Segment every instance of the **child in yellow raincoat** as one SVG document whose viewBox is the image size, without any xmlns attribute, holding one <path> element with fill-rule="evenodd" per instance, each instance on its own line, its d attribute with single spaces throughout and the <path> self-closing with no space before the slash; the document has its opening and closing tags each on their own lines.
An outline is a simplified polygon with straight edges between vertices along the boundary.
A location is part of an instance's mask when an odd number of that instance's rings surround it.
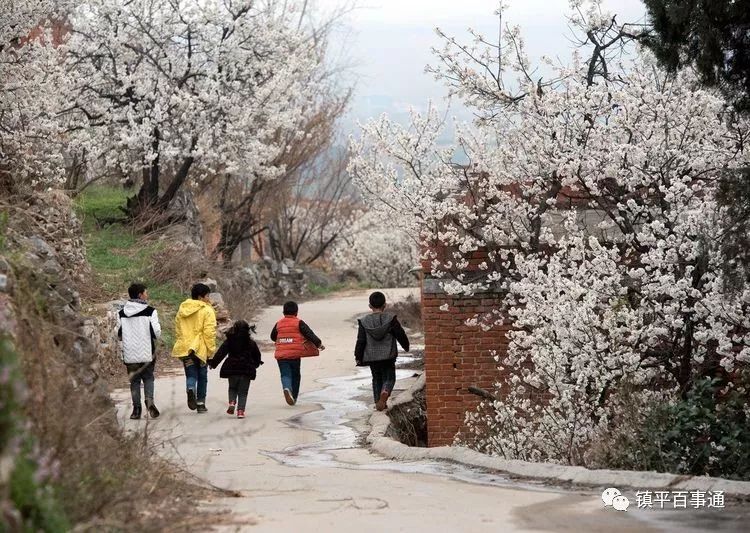
<svg viewBox="0 0 750 533">
<path fill-rule="evenodd" d="M 180 359 L 184 366 L 186 378 L 187 402 L 189 409 L 202 413 L 208 411 L 205 404 L 207 388 L 207 361 L 216 352 L 216 317 L 215 312 L 209 300 L 210 289 L 207 285 L 199 283 L 193 286 L 191 290 L 191 298 L 184 301 L 180 306 L 175 321 L 175 331 L 176 341 L 172 351 L 172 356 Z"/>
</svg>

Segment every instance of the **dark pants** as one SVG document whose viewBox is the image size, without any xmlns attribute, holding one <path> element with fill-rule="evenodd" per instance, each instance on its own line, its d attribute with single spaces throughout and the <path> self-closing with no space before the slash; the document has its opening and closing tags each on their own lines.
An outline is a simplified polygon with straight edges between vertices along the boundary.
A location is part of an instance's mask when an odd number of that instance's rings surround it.
<svg viewBox="0 0 750 533">
<path fill-rule="evenodd" d="M 396 367 L 395 369 L 396 359 L 374 362 L 369 364 L 372 376 L 372 386 L 375 403 L 379 400 L 380 394 L 385 391 L 390 395 L 395 385 L 396 379 Z"/>
<path fill-rule="evenodd" d="M 248 393 L 251 380 L 249 376 L 245 375 L 243 376 L 230 376 L 228 379 L 229 388 L 228 389 L 228 399 L 230 403 L 236 402 L 238 410 L 245 410 Z"/>
<path fill-rule="evenodd" d="M 197 403 L 205 403 L 207 388 L 207 365 L 194 355 L 189 356 L 180 358 L 183 363 L 186 377 L 186 390 L 193 390 L 196 394 Z"/>
<path fill-rule="evenodd" d="M 277 360 L 280 372 L 282 387 L 290 390 L 294 399 L 297 399 L 299 392 L 301 380 L 301 375 L 300 371 L 301 367 L 301 360 L 299 359 L 291 359 Z"/>
<path fill-rule="evenodd" d="M 150 363 L 130 363 L 125 365 L 129 375 L 131 395 L 133 406 L 141 406 L 141 381 L 143 385 L 146 401 L 153 400 L 154 394 L 154 377 L 155 361 Z"/>
</svg>

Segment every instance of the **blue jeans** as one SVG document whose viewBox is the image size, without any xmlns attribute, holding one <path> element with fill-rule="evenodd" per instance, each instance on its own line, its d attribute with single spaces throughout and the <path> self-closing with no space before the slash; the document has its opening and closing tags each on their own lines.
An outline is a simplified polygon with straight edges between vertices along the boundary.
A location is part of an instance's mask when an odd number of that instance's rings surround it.
<svg viewBox="0 0 750 533">
<path fill-rule="evenodd" d="M 299 393 L 301 378 L 300 370 L 301 366 L 301 360 L 299 359 L 293 359 L 277 360 L 280 372 L 282 387 L 290 390 L 294 399 L 296 400 Z"/>
<path fill-rule="evenodd" d="M 205 403 L 207 388 L 207 383 L 208 369 L 207 365 L 198 358 L 194 356 L 189 356 L 181 358 L 184 366 L 186 378 L 186 390 L 192 390 L 196 392 L 196 398 L 198 403 Z"/>
</svg>

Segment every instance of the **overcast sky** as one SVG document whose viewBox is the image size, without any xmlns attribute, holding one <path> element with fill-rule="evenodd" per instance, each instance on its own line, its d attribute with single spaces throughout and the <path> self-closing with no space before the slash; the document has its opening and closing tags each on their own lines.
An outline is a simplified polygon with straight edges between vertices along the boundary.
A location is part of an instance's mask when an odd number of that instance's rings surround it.
<svg viewBox="0 0 750 533">
<path fill-rule="evenodd" d="M 442 45 L 434 30 L 437 25 L 447 33 L 469 42 L 467 27 L 473 27 L 489 37 L 497 35 L 498 20 L 493 14 L 497 6 L 496 0 L 356 0 L 359 6 L 348 15 L 336 31 L 335 44 L 351 60 L 353 72 L 357 79 L 357 89 L 352 108 L 352 121 L 364 121 L 383 112 L 387 112 L 399 120 L 405 120 L 405 114 L 409 107 L 424 108 L 429 100 L 440 101 L 444 95 L 444 88 L 430 76 L 423 73 L 426 64 L 435 62 L 429 49 Z M 503 21 L 521 26 L 531 60 L 541 55 L 561 58 L 567 61 L 571 53 L 570 32 L 566 17 L 570 13 L 568 0 L 511 0 Z M 646 10 L 640 0 L 604 0 L 604 9 L 617 14 L 620 22 L 644 22 Z M 345 0 L 316 0 L 319 8 L 325 11 L 350 3 Z"/>
</svg>

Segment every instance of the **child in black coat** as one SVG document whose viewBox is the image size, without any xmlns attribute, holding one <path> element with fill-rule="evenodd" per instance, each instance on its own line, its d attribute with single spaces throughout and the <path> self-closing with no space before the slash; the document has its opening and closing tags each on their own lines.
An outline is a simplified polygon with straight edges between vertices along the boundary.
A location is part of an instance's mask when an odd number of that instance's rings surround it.
<svg viewBox="0 0 750 533">
<path fill-rule="evenodd" d="M 211 368 L 216 368 L 226 356 L 225 361 L 220 370 L 220 377 L 228 379 L 228 396 L 229 402 L 227 413 L 231 415 L 237 410 L 237 418 L 244 418 L 246 403 L 250 382 L 256 378 L 256 369 L 263 364 L 258 346 L 251 336 L 251 332 L 255 333 L 255 327 L 242 320 L 237 320 L 227 332 L 226 339 L 219 348 L 214 356 L 207 362 Z"/>
</svg>

